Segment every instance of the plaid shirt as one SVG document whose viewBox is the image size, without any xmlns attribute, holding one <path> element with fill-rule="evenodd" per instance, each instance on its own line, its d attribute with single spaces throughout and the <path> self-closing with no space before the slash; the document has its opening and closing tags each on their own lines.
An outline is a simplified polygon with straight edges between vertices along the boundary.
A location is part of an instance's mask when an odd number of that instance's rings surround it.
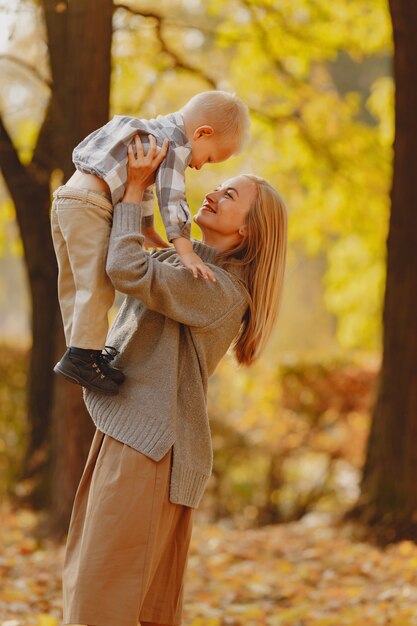
<svg viewBox="0 0 417 626">
<path fill-rule="evenodd" d="M 156 138 L 157 145 L 161 147 L 165 137 L 170 141 L 166 157 L 157 170 L 155 178 L 156 192 L 161 215 L 169 242 L 176 237 L 190 237 L 191 223 L 191 213 L 186 200 L 185 191 L 185 170 L 191 160 L 191 146 L 185 133 L 183 119 L 180 113 L 176 112 L 165 116 L 160 115 L 155 119 L 147 120 L 124 116 L 116 116 L 106 124 L 86 137 L 73 151 L 73 162 L 78 170 L 96 175 L 104 180 L 110 188 L 113 205 L 119 202 L 124 193 L 127 177 L 127 149 L 134 136 L 138 133 L 146 150 L 149 146 L 149 133 Z M 153 224 L 154 191 L 153 186 L 146 189 L 141 206 L 146 225 Z"/>
</svg>

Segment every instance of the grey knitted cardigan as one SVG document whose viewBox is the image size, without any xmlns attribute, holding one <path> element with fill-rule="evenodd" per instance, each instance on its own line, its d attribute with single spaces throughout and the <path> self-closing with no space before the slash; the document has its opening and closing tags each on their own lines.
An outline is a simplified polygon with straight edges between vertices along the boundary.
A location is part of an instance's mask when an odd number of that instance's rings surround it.
<svg viewBox="0 0 417 626">
<path fill-rule="evenodd" d="M 216 284 L 202 277 L 196 278 L 182 265 L 174 248 L 148 251 L 143 248 L 143 237 L 140 233 L 141 215 L 140 205 L 121 203 L 115 206 L 108 254 L 107 271 L 116 289 L 127 295 L 112 326 L 107 342 L 121 352 L 116 364 L 122 368 L 126 376 L 118 395 L 109 397 L 92 391 L 85 392 L 85 401 L 96 428 L 158 462 L 173 447 L 170 487 L 170 502 L 198 507 L 211 473 L 213 456 L 207 408 L 207 381 L 239 330 L 248 303 L 237 267 L 228 271 L 215 263 L 216 250 L 200 241 L 192 240 L 193 249 L 215 274 Z"/>
</svg>

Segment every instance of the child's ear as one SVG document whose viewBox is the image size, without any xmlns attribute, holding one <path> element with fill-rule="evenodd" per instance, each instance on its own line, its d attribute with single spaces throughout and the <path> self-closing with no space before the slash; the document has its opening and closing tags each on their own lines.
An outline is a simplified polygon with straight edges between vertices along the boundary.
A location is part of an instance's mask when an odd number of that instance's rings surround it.
<svg viewBox="0 0 417 626">
<path fill-rule="evenodd" d="M 193 137 L 194 140 L 198 139 L 202 137 L 211 137 L 214 133 L 214 128 L 208 125 L 204 125 L 196 128 L 194 132 Z"/>
</svg>

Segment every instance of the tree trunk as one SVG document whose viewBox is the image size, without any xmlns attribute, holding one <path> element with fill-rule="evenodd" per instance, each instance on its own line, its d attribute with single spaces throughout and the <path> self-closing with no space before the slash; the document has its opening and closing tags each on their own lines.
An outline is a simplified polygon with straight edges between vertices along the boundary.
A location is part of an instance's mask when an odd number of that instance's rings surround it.
<svg viewBox="0 0 417 626">
<path fill-rule="evenodd" d="M 59 142 L 63 150 L 61 164 L 65 180 L 73 173 L 71 155 L 73 148 L 88 134 L 108 121 L 110 84 L 112 24 L 113 5 L 112 0 L 72 0 L 68 4 L 66 19 L 66 38 L 62 41 L 60 29 L 54 30 L 58 17 L 56 13 L 56 2 L 48 0 L 44 2 L 54 83 L 57 87 L 55 102 L 51 109 L 51 115 L 57 113 L 62 135 Z M 67 529 L 74 496 L 82 472 L 93 431 L 93 425 L 82 400 L 80 388 L 57 377 L 55 384 L 54 400 L 52 414 L 52 459 L 51 504 L 49 522 L 49 531 L 56 536 L 62 535 Z M 61 356 L 65 348 L 60 328 L 59 333 L 57 359 Z"/>
<path fill-rule="evenodd" d="M 55 257 L 50 235 L 49 216 L 49 177 L 32 165 L 27 167 L 21 164 L 9 134 L 0 118 L 0 165 L 11 196 L 14 203 L 24 251 L 32 308 L 32 346 L 28 370 L 28 422 L 30 430 L 22 478 L 31 478 L 44 467 L 47 454 L 46 445 L 51 404 L 51 372 L 54 354 L 54 329 L 56 325 L 57 309 L 56 280 L 57 275 Z M 36 488 L 33 497 L 34 503 L 40 505 L 45 501 Z"/>
<path fill-rule="evenodd" d="M 110 73 L 113 0 L 74 0 L 58 3 L 54 0 L 43 0 L 41 4 L 45 14 L 53 86 L 48 107 L 31 163 L 27 166 L 21 163 L 5 125 L 0 117 L 0 166 L 13 201 L 23 243 L 32 307 L 32 347 L 29 366 L 28 399 L 28 414 L 29 436 L 23 478 L 37 478 L 31 500 L 36 505 L 50 504 L 49 530 L 56 535 L 61 535 L 66 531 L 75 491 L 82 471 L 94 427 L 82 402 L 81 389 L 52 374 L 53 363 L 64 353 L 65 346 L 57 299 L 56 280 L 57 275 L 56 264 L 50 233 L 49 215 L 50 197 L 50 177 L 53 169 L 61 169 L 65 181 L 73 171 L 71 159 L 72 149 L 81 139 L 108 120 L 109 110 Z"/>
<path fill-rule="evenodd" d="M 388 241 L 387 274 L 384 310 L 383 356 L 377 400 L 375 406 L 362 485 L 362 491 L 359 508 L 371 525 L 376 525 L 382 542 L 402 538 L 417 539 L 417 290 L 417 177 L 415 169 L 415 147 L 417 143 L 417 84 L 415 80 L 415 69 L 417 62 L 417 41 L 415 30 L 417 19 L 417 4 L 404 0 L 389 0 L 393 25 L 395 50 L 394 59 L 394 74 L 396 89 L 395 115 L 394 174 L 391 195 L 392 206 Z"/>
</svg>

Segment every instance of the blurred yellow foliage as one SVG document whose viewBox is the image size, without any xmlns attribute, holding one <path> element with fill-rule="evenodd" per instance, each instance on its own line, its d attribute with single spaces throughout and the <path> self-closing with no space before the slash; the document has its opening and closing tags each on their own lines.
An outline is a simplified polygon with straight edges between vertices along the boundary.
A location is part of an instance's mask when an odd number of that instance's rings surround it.
<svg viewBox="0 0 417 626">
<path fill-rule="evenodd" d="M 40 614 L 38 618 L 38 626 L 58 626 L 58 621 L 55 617 L 44 614 Z"/>
<path fill-rule="evenodd" d="M 380 345 L 380 314 L 385 271 L 385 239 L 387 235 L 393 135 L 393 85 L 389 60 L 392 52 L 392 35 L 387 3 L 383 0 L 336 0 L 298 0 L 209 0 L 205 3 L 161 0 L 158 4 L 159 21 L 146 12 L 153 5 L 133 0 L 130 4 L 136 15 L 121 7 L 114 15 L 111 112 L 147 117 L 176 110 L 194 93 L 213 87 L 237 91 L 250 107 L 253 122 L 249 144 L 241 154 L 227 162 L 206 168 L 202 173 L 190 172 L 187 183 L 187 193 L 191 206 L 198 208 L 205 193 L 224 179 L 241 171 L 252 171 L 267 178 L 280 189 L 290 208 L 290 245 L 301 242 L 309 254 L 323 256 L 326 262 L 325 285 L 326 306 L 338 319 L 338 340 L 343 347 L 373 349 Z M 18 96 L 19 110 L 13 111 L 13 137 L 25 164 L 30 159 L 39 129 L 39 109 L 47 105 L 44 85 L 34 85 L 22 92 L 22 74 L 10 74 L 3 91 L 6 103 L 9 84 L 11 102 Z M 37 56 L 30 61 L 44 72 L 48 63 L 46 46 L 37 45 Z M 193 224 L 192 235 L 199 237 L 199 230 Z M 33 36 L 42 39 L 43 33 L 38 29 Z M 2 230 L 5 221 L 3 212 L 0 221 Z M 157 226 L 163 227 L 157 211 Z"/>
<path fill-rule="evenodd" d="M 179 108 L 191 94 L 211 87 L 204 77 L 212 78 L 219 88 L 236 90 L 251 108 L 253 121 L 250 141 L 245 152 L 228 162 L 189 176 L 188 197 L 197 209 L 204 194 L 223 179 L 240 171 L 252 171 L 267 178 L 281 190 L 290 208 L 290 243 L 301 241 L 309 254 L 325 256 L 327 264 L 325 279 L 326 306 L 338 319 L 338 340 L 343 347 L 373 349 L 380 345 L 380 314 L 385 273 L 385 239 L 387 233 L 393 133 L 393 84 L 388 60 L 392 50 L 391 27 L 387 4 L 382 0 L 352 2 L 345 0 L 330 3 L 326 0 L 302 0 L 295 4 L 289 0 L 213 0 L 200 4 L 163 0 L 159 10 L 166 18 L 163 34 L 168 48 L 161 51 L 150 20 L 120 12 L 115 15 L 119 26 L 114 43 L 113 110 L 147 116 Z M 170 51 L 196 70 L 187 71 L 178 67 Z M 199 230 L 193 227 L 193 236 L 199 236 Z M 137 26 L 123 30 L 129 24 Z"/>
</svg>

